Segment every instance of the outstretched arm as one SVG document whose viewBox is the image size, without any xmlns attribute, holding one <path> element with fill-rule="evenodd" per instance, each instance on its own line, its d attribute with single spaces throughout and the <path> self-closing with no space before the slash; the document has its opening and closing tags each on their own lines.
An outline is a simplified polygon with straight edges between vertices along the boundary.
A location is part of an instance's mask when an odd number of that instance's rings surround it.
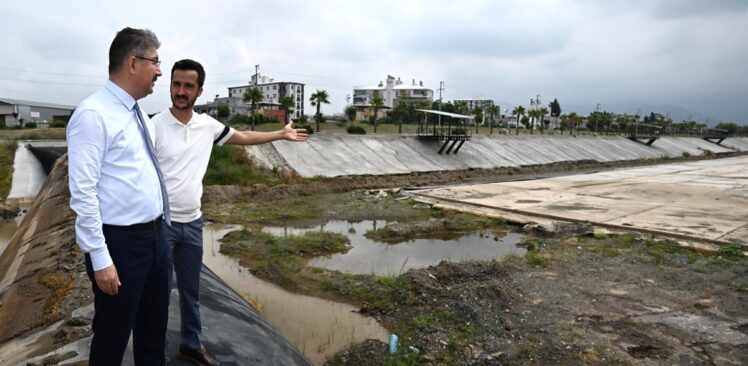
<svg viewBox="0 0 748 366">
<path fill-rule="evenodd" d="M 307 141 L 308 135 L 306 129 L 297 129 L 293 128 L 293 121 L 284 126 L 284 128 L 280 130 L 269 132 L 245 131 L 236 131 L 226 143 L 236 145 L 254 145 L 261 144 L 277 140 L 285 140 L 299 142 Z"/>
</svg>

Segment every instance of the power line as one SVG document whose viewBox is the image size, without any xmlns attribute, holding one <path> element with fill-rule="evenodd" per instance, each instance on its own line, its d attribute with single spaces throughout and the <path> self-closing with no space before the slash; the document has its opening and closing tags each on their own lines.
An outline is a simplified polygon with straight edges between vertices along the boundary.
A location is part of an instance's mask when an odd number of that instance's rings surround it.
<svg viewBox="0 0 748 366">
<path fill-rule="evenodd" d="M 91 83 L 80 83 L 68 82 L 52 81 L 34 80 L 24 79 L 20 79 L 0 78 L 0 80 L 4 81 L 21 82 L 26 82 L 44 84 L 62 85 L 73 86 L 100 86 L 103 84 L 99 83 L 95 84 Z"/>
<path fill-rule="evenodd" d="M 29 73 L 40 74 L 50 75 L 67 76 L 79 77 L 98 78 L 103 78 L 107 76 L 106 74 L 94 75 L 75 74 L 50 72 L 32 70 L 20 69 L 8 68 L 0 67 L 0 70 Z"/>
</svg>

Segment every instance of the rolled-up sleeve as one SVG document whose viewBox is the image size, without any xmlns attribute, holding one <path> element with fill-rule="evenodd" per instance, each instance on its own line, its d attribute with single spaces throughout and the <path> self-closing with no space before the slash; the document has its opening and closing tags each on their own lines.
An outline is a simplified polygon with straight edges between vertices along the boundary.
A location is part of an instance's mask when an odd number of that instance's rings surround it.
<svg viewBox="0 0 748 366">
<path fill-rule="evenodd" d="M 103 235 L 101 214 L 97 189 L 100 179 L 103 160 L 106 147 L 105 126 L 99 113 L 91 110 L 85 110 L 77 112 L 69 123 L 67 131 L 69 169 L 69 185 L 71 197 L 70 205 L 77 215 L 75 226 L 77 245 L 86 253 L 90 255 L 94 271 L 103 269 L 113 264 Z"/>
</svg>

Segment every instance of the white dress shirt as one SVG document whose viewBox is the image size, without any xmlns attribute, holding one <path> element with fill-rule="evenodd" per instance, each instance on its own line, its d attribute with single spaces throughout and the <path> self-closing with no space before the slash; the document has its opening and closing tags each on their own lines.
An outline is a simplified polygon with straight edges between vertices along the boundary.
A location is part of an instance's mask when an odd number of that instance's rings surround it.
<svg viewBox="0 0 748 366">
<path fill-rule="evenodd" d="M 222 145 L 234 134 L 235 130 L 225 125 L 206 114 L 193 113 L 192 117 L 186 124 L 182 123 L 167 109 L 152 118 L 155 130 L 155 153 L 165 181 L 166 189 L 168 193 L 171 218 L 172 222 L 189 223 L 201 217 L 201 198 L 203 190 L 202 181 L 207 169 L 213 145 Z"/>
<path fill-rule="evenodd" d="M 107 81 L 104 87 L 80 103 L 70 119 L 67 129 L 69 168 L 70 207 L 76 212 L 76 240 L 82 251 L 90 255 L 94 271 L 108 267 L 113 263 L 108 251 L 101 224 L 124 226 L 152 221 L 163 214 L 161 190 L 156 170 L 150 158 L 142 136 L 134 107 L 136 102 L 131 95 L 111 81 Z M 152 137 L 154 127 L 144 112 L 144 121 Z"/>
</svg>

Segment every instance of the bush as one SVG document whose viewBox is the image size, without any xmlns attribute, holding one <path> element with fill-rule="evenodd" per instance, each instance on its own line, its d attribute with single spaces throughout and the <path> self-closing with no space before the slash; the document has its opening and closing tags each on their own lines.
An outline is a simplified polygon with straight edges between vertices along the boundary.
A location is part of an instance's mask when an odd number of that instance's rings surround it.
<svg viewBox="0 0 748 366">
<path fill-rule="evenodd" d="M 234 114 L 236 115 L 231 116 L 228 121 L 228 124 L 235 125 L 243 124 L 246 125 L 250 125 L 251 123 L 251 117 L 249 116 L 242 115 L 238 114 Z"/>
<path fill-rule="evenodd" d="M 360 126 L 351 126 L 347 128 L 347 132 L 350 134 L 358 134 L 362 135 L 366 134 L 366 132 L 364 128 Z"/>
<path fill-rule="evenodd" d="M 256 123 L 257 125 L 264 124 L 280 124 L 280 123 L 277 118 L 273 117 L 265 117 L 264 115 L 258 114 L 256 116 Z"/>
<path fill-rule="evenodd" d="M 24 128 L 29 129 L 33 129 L 37 127 L 37 124 L 34 122 L 27 122 L 26 124 L 25 122 Z"/>
<path fill-rule="evenodd" d="M 65 128 L 66 126 L 66 122 L 57 120 L 55 120 L 51 122 L 50 121 L 49 126 L 51 128 Z"/>
<path fill-rule="evenodd" d="M 226 105 L 219 105 L 218 108 L 217 112 L 217 116 L 220 118 L 224 118 L 229 117 L 230 113 L 230 110 L 228 106 Z"/>
<path fill-rule="evenodd" d="M 308 134 L 310 135 L 314 133 L 314 128 L 310 125 L 309 124 L 303 125 L 299 124 L 301 125 L 295 125 L 294 128 L 301 128 L 306 129 Z"/>
</svg>

